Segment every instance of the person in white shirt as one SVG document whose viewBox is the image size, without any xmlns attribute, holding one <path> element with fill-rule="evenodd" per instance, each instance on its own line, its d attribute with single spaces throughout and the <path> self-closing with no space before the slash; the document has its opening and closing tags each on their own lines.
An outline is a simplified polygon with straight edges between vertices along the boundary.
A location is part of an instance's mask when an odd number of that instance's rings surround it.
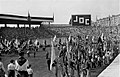
<svg viewBox="0 0 120 77">
<path fill-rule="evenodd" d="M 15 77 L 15 67 L 14 60 L 12 60 L 11 60 L 9 65 L 8 63 L 8 77 Z"/>
<path fill-rule="evenodd" d="M 19 58 L 15 61 L 16 68 L 14 69 L 16 69 L 18 74 L 17 73 L 17 77 L 28 77 L 27 66 L 28 68 L 29 62 L 28 60 L 24 58 L 24 52 L 20 52 L 19 54 Z"/>
<path fill-rule="evenodd" d="M 33 77 L 33 68 L 32 70 L 31 65 L 30 65 L 27 67 L 28 77 Z"/>
<path fill-rule="evenodd" d="M 106 59 L 106 63 L 109 64 L 110 55 L 110 51 L 107 51 L 105 55 Z"/>
</svg>

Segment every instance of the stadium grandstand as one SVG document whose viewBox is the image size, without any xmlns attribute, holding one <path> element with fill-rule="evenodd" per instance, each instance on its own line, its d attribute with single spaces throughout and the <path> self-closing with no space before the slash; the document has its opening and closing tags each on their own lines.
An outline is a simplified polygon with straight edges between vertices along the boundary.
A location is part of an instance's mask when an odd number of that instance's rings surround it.
<svg viewBox="0 0 120 77">
<path fill-rule="evenodd" d="M 26 16 L 21 16 L 5 14 L 0 14 L 0 24 L 5 24 L 5 27 L 1 27 L 1 35 L 6 38 L 10 38 L 9 39 L 17 37 L 18 38 L 24 37 L 25 38 L 50 38 L 54 36 L 52 35 L 57 35 L 59 37 L 69 36 L 69 34 L 75 35 L 74 34 L 80 35 L 78 34 L 85 35 L 83 34 L 87 35 L 86 34 L 88 35 L 93 34 L 90 36 L 94 35 L 98 35 L 97 36 L 101 35 L 102 32 L 106 34 L 104 35 L 113 34 L 111 35 L 115 34 L 119 34 L 120 17 L 120 14 L 116 15 L 113 15 L 105 18 L 99 19 L 97 19 L 97 21 L 93 23 L 90 24 L 93 26 L 73 26 L 70 24 L 42 24 L 40 23 L 47 22 L 49 23 L 54 21 L 54 16 L 53 18 L 43 17 L 31 17 L 29 13 L 28 12 L 28 17 Z M 31 24 L 40 25 L 40 27 L 32 28 L 34 29 L 29 29 L 29 27 L 24 27 L 26 26 L 19 28 L 19 24 L 29 24 L 27 25 Z M 16 28 L 10 27 L 12 28 L 6 27 L 6 24 L 17 24 L 17 28 Z"/>
<path fill-rule="evenodd" d="M 36 17 L 31 17 L 29 13 L 28 12 L 28 17 L 22 16 L 10 15 L 4 14 L 0 14 L 0 24 L 5 24 L 5 27 L 1 27 L 1 35 L 5 38 L 11 39 L 14 38 L 24 38 L 22 37 L 27 38 L 50 38 L 54 36 L 55 35 L 57 35 L 57 37 L 65 37 L 70 35 L 68 34 L 77 35 L 75 34 L 80 35 L 78 34 L 83 35 L 88 35 L 92 34 L 91 36 L 96 35 L 98 36 L 102 34 L 100 33 L 104 33 L 107 36 L 107 35 L 111 35 L 114 38 L 119 38 L 119 36 L 116 36 L 120 34 L 119 27 L 120 29 L 120 14 L 116 15 L 113 15 L 105 18 L 99 19 L 97 19 L 97 21 L 93 23 L 90 24 L 93 26 L 73 26 L 70 24 L 40 24 L 43 22 L 47 22 L 49 23 L 54 21 L 54 18 Z M 30 24 L 36 24 L 40 25 L 40 27 L 32 28 L 34 29 L 29 29 L 29 27 L 24 27 L 26 26 L 19 28 L 19 24 L 29 24 L 29 20 L 30 22 Z M 6 24 L 17 24 L 17 28 L 11 27 L 6 27 Z M 110 38 L 110 37 L 106 37 L 109 38 Z"/>
<path fill-rule="evenodd" d="M 103 27 L 106 26 L 116 26 L 120 25 L 120 14 L 116 15 L 114 15 L 103 18 L 97 19 L 96 17 L 96 22 L 92 23 L 95 25 Z"/>
<path fill-rule="evenodd" d="M 52 75 L 51 74 L 51 73 L 47 71 L 47 67 L 46 60 L 52 59 L 51 60 L 51 64 L 55 62 L 56 62 L 55 57 L 56 56 L 58 56 L 58 58 L 65 57 L 72 56 L 74 57 L 70 58 L 76 61 L 74 65 L 80 66 L 80 69 L 82 69 L 82 71 L 79 70 L 78 67 L 74 67 L 75 69 L 75 70 L 71 68 L 73 67 L 70 63 L 68 64 L 72 71 L 75 72 L 74 77 L 79 77 L 83 77 L 79 74 L 81 72 L 85 73 L 85 75 L 87 70 L 88 72 L 90 67 L 91 77 L 97 77 L 113 60 L 118 54 L 119 52 L 120 46 L 120 14 L 118 15 L 109 16 L 105 18 L 99 19 L 95 22 L 90 23 L 89 26 L 81 25 L 77 25 L 73 26 L 72 24 L 51 24 L 51 22 L 54 22 L 54 15 L 52 18 L 44 17 L 32 17 L 28 12 L 28 16 L 9 15 L 7 14 L 0 14 L 0 24 L 4 24 L 4 26 L 0 28 L 0 35 L 1 55 L 4 60 L 5 65 L 6 67 L 8 63 L 11 58 L 9 55 L 14 52 L 16 54 L 15 55 L 22 51 L 25 52 L 26 56 L 31 62 L 33 66 L 34 72 L 34 76 L 32 77 L 38 77 L 42 75 L 43 76 L 47 77 L 51 75 L 50 77 L 56 77 Z M 65 68 L 64 67 L 70 70 L 67 66 L 67 64 L 63 64 L 62 64 L 61 60 L 60 62 L 58 61 L 60 68 L 60 69 L 56 70 L 60 72 L 56 72 L 62 74 L 61 72 L 62 72 L 66 73 L 66 76 L 67 77 L 67 72 L 62 71 L 60 70 Z M 89 56 L 89 58 L 92 57 L 87 54 L 92 54 L 93 56 L 90 60 L 91 64 L 89 67 L 84 69 L 84 66 L 82 66 L 82 62 L 83 60 L 83 65 L 89 66 L 86 64 Z M 18 26 L 16 27 L 8 27 L 8 24 L 15 24 Z M 30 54 L 34 52 L 34 58 L 30 57 L 31 56 L 28 54 L 28 50 Z M 79 63 L 80 60 L 77 60 L 77 55 L 81 61 L 81 66 Z M 32 27 L 32 25 L 40 25 L 37 27 Z M 67 55 L 63 55 L 69 51 L 70 51 Z M 78 71 L 78 76 L 76 75 L 76 71 Z M 22 23 L 23 27 L 19 27 Z M 95 56 L 97 56 L 97 60 L 95 60 Z M 12 58 L 17 58 L 14 56 L 12 56 Z M 69 44 L 71 49 L 69 50 Z M 110 60 L 109 57 L 113 57 Z M 50 70 L 49 67 L 48 65 L 48 70 Z M 102 40 L 100 42 L 99 38 L 100 39 Z M 102 58 L 106 57 L 103 60 Z M 66 62 L 62 63 L 67 63 L 67 59 Z M 57 38 L 57 42 L 55 41 Z M 50 57 L 47 55 L 51 55 Z M 77 53 L 73 53 L 76 52 L 77 50 Z M 49 58 L 46 57 L 48 56 Z M 71 76 L 72 77 L 72 73 Z"/>
<path fill-rule="evenodd" d="M 48 38 L 52 37 L 53 33 L 56 33 L 52 31 L 48 31 L 45 27 L 44 29 L 43 22 L 44 24 L 47 23 L 49 24 L 54 21 L 54 17 L 31 17 L 29 13 L 28 12 L 28 16 L 11 15 L 9 14 L 0 14 L 0 24 L 4 25 L 6 26 L 2 26 L 0 29 L 0 33 L 2 37 L 10 40 L 13 38 L 19 38 L 17 39 L 23 38 L 27 38 L 31 39 L 36 38 Z M 16 23 L 17 27 L 10 27 L 7 25 L 15 25 Z M 39 26 L 35 28 L 36 27 L 32 27 L 32 25 L 39 25 Z M 21 23 L 23 26 L 24 27 L 20 27 Z M 30 29 L 33 28 L 35 29 Z M 55 34 L 58 35 L 60 34 Z"/>
</svg>

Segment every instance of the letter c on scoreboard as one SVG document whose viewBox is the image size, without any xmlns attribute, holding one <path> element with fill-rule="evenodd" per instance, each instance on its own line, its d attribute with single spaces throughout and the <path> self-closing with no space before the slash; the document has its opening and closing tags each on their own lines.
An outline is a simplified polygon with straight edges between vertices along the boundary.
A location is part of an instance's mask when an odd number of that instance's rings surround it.
<svg viewBox="0 0 120 77">
<path fill-rule="evenodd" d="M 85 25 L 89 25 L 90 23 L 89 24 L 89 19 L 85 19 Z"/>
</svg>

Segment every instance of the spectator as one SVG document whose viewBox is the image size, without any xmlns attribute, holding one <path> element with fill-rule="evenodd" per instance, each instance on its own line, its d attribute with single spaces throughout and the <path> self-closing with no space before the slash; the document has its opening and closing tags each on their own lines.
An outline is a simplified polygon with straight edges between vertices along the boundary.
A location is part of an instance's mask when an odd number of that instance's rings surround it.
<svg viewBox="0 0 120 77">
<path fill-rule="evenodd" d="M 46 49 L 46 45 L 47 46 L 46 40 L 44 40 L 43 47 L 43 51 L 47 50 Z"/>
<path fill-rule="evenodd" d="M 15 64 L 13 59 L 12 61 L 11 59 L 10 64 L 8 64 L 8 77 L 15 77 Z"/>
<path fill-rule="evenodd" d="M 107 51 L 105 55 L 106 57 L 106 63 L 109 64 L 110 54 L 109 52 L 111 51 Z"/>
<path fill-rule="evenodd" d="M 31 64 L 27 67 L 28 77 L 33 77 L 33 69 L 31 68 Z"/>
<path fill-rule="evenodd" d="M 0 57 L 0 77 L 5 77 L 5 70 L 4 66 L 2 62 L 2 59 Z"/>
<path fill-rule="evenodd" d="M 19 58 L 15 61 L 16 68 L 14 69 L 16 69 L 18 74 L 17 73 L 17 77 L 28 77 L 27 66 L 28 68 L 29 62 L 28 60 L 24 58 L 24 52 L 20 52 L 19 54 Z"/>
</svg>

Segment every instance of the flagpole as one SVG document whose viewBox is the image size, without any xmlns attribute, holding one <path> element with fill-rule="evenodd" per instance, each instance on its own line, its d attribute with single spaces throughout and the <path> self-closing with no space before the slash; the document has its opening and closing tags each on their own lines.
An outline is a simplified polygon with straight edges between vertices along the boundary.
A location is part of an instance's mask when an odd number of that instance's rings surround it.
<svg viewBox="0 0 120 77">
<path fill-rule="evenodd" d="M 111 38 L 111 29 L 110 24 L 111 26 L 111 19 L 109 14 L 109 30 L 110 34 L 109 32 L 110 36 L 109 38 Z"/>
<path fill-rule="evenodd" d="M 54 21 L 55 16 L 54 18 L 54 12 L 53 15 L 53 23 Z"/>
<path fill-rule="evenodd" d="M 72 22 L 72 15 L 71 18 L 71 27 L 73 23 Z"/>
<path fill-rule="evenodd" d="M 29 11 L 28 12 L 28 21 L 29 27 L 31 30 L 31 19 Z"/>
<path fill-rule="evenodd" d="M 98 20 L 97 15 L 96 18 L 96 34 L 97 32 Z"/>
</svg>

